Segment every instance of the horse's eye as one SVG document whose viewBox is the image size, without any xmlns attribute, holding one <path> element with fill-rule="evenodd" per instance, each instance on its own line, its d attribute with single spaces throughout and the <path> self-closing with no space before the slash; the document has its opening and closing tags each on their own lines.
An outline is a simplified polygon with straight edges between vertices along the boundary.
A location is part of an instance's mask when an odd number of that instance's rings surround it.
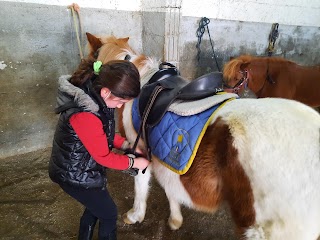
<svg viewBox="0 0 320 240">
<path fill-rule="evenodd" d="M 127 54 L 124 59 L 125 60 L 130 61 L 131 57 L 129 54 Z"/>
</svg>

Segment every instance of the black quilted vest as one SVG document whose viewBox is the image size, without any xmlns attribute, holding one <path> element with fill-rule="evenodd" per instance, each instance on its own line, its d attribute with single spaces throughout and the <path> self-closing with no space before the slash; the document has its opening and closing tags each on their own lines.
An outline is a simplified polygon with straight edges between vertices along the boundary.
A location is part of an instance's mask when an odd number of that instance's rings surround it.
<svg viewBox="0 0 320 240">
<path fill-rule="evenodd" d="M 75 113 L 81 111 L 81 109 L 76 108 L 72 108 L 61 113 L 59 118 L 54 137 L 52 152 L 49 164 L 49 175 L 52 180 L 53 181 L 61 185 L 67 184 L 76 187 L 89 189 L 90 188 L 99 188 L 104 189 L 106 185 L 106 176 L 105 167 L 102 166 L 95 161 L 88 152 L 74 131 L 69 122 L 70 117 Z"/>
</svg>

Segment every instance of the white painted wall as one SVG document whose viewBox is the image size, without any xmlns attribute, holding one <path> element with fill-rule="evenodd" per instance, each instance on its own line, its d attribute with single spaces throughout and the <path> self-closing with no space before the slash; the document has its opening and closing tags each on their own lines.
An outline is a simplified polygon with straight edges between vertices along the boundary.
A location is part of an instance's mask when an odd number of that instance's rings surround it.
<svg viewBox="0 0 320 240">
<path fill-rule="evenodd" d="M 140 6 L 141 0 L 73 0 L 20 0 L 0 0 L 0 1 L 15 2 L 32 3 L 48 5 L 68 6 L 73 3 L 77 3 L 80 7 L 81 8 L 97 8 L 106 9 L 119 10 L 134 11 L 138 11 L 140 10 Z"/>
<path fill-rule="evenodd" d="M 203 1 L 195 0 L 185 0 L 182 4 L 182 16 L 192 16 L 212 18 L 228 20 L 232 20 L 253 22 L 272 23 L 276 22 L 280 24 L 303 26 L 320 26 L 320 0 L 314 0 L 253 0 L 207 0 Z"/>
<path fill-rule="evenodd" d="M 149 11 L 164 12 L 173 7 L 181 8 L 181 16 L 205 17 L 218 19 L 242 21 L 253 22 L 272 23 L 276 22 L 280 24 L 303 26 L 320 26 L 320 0 L 253 0 L 179 0 L 77 0 L 76 3 L 82 8 L 97 8 L 121 10 L 132 11 Z M 68 6 L 74 2 L 71 0 L 11 0 L 11 2 L 24 2 L 51 5 L 57 5 Z"/>
</svg>

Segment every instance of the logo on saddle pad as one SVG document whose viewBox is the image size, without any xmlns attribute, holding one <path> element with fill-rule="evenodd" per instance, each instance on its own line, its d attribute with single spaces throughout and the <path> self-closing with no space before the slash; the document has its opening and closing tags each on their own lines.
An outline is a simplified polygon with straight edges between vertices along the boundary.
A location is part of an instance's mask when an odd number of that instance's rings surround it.
<svg viewBox="0 0 320 240">
<path fill-rule="evenodd" d="M 148 132 L 149 145 L 151 149 L 152 154 L 159 158 L 161 163 L 173 171 L 179 174 L 185 174 L 190 167 L 196 155 L 198 148 L 206 130 L 215 114 L 215 111 L 224 105 L 225 101 L 197 114 L 189 116 L 181 116 L 171 112 L 166 112 L 159 123 L 151 128 Z M 134 128 L 138 133 L 141 121 L 141 117 L 138 109 L 139 99 L 135 99 L 132 106 L 132 120 Z"/>
</svg>

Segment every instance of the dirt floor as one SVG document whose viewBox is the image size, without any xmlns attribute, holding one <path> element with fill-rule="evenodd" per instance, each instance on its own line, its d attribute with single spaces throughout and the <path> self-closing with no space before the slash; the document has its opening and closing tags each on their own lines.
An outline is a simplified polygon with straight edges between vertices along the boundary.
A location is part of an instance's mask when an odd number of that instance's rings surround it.
<svg viewBox="0 0 320 240">
<path fill-rule="evenodd" d="M 51 149 L 49 148 L 0 160 L 0 239 L 10 240 L 63 239 L 77 239 L 78 223 L 83 210 L 82 206 L 66 194 L 55 184 L 50 181 L 47 172 L 47 167 Z M 118 207 L 118 240 L 147 240 L 151 239 L 158 240 L 235 240 L 234 228 L 227 210 L 221 210 L 213 215 L 197 212 L 183 207 L 182 211 L 184 218 L 184 223 L 178 231 L 171 231 L 167 224 L 167 220 L 169 216 L 169 205 L 163 190 L 156 182 L 152 181 L 146 216 L 144 221 L 140 224 L 128 225 L 122 221 L 122 215 L 131 208 L 133 201 L 133 177 L 118 171 L 108 170 L 108 188 Z M 93 239 L 97 239 L 96 231 Z"/>
</svg>

